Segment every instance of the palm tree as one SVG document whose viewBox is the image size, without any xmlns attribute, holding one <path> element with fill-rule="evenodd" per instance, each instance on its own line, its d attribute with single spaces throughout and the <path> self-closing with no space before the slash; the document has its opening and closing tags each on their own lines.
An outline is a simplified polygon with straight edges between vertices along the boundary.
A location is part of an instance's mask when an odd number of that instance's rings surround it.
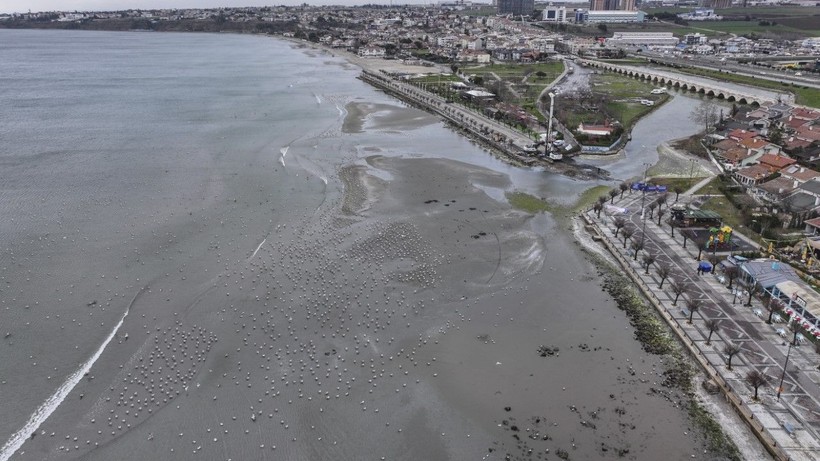
<svg viewBox="0 0 820 461">
<path fill-rule="evenodd" d="M 723 349 L 723 353 L 727 355 L 728 359 L 727 364 L 728 369 L 731 370 L 732 368 L 731 364 L 733 356 L 734 356 L 740 352 L 742 348 L 739 344 L 733 343 L 726 343 Z"/>
<path fill-rule="evenodd" d="M 733 283 L 734 279 L 738 276 L 739 270 L 737 266 L 729 266 L 724 269 L 724 275 L 728 278 L 729 282 L 728 288 L 730 291 L 733 287 Z"/>
<path fill-rule="evenodd" d="M 621 233 L 624 239 L 623 244 L 623 248 L 626 249 L 626 245 L 628 240 L 635 234 L 635 229 L 631 228 L 625 227 Z"/>
<path fill-rule="evenodd" d="M 684 293 L 689 291 L 689 284 L 684 281 L 676 279 L 672 279 L 670 282 L 670 287 L 675 296 L 673 303 L 673 305 L 677 305 L 677 301 L 680 295 Z"/>
<path fill-rule="evenodd" d="M 709 332 L 706 343 L 708 346 L 710 343 L 711 337 L 714 332 L 719 331 L 720 327 L 720 321 L 716 319 L 705 319 L 704 323 Z"/>
<path fill-rule="evenodd" d="M 686 307 L 689 312 L 689 316 L 688 323 L 691 325 L 694 313 L 699 310 L 703 303 L 703 301 L 695 298 L 690 297 L 686 299 Z"/>
<path fill-rule="evenodd" d="M 637 262 L 637 257 L 639 252 L 644 248 L 644 243 L 642 238 L 633 238 L 632 242 L 631 247 L 634 251 L 633 260 Z"/>
<path fill-rule="evenodd" d="M 618 233 L 626 224 L 626 219 L 623 217 L 618 217 L 614 218 L 613 223 L 615 227 L 615 238 L 617 238 L 618 234 Z"/>
<path fill-rule="evenodd" d="M 619 186 L 620 192 L 620 198 L 623 198 L 623 195 L 625 191 L 629 189 L 629 185 L 625 182 L 621 182 Z"/>
<path fill-rule="evenodd" d="M 655 261 L 656 260 L 656 256 L 652 254 L 647 252 L 642 256 L 642 260 L 643 264 L 645 267 L 645 274 L 649 275 L 649 270 L 651 266 Z"/>
<path fill-rule="evenodd" d="M 653 213 L 655 209 L 658 206 L 656 202 L 652 202 L 648 204 L 646 208 L 647 208 L 649 212 L 649 216 L 650 220 L 653 216 Z"/>
<path fill-rule="evenodd" d="M 666 210 L 660 209 L 658 209 L 657 214 L 658 222 L 658 226 L 662 226 L 661 225 L 662 216 L 666 213 Z"/>
<path fill-rule="evenodd" d="M 680 194 L 685 191 L 683 189 L 681 186 L 675 186 L 672 190 L 676 193 L 675 202 L 677 202 Z"/>
<path fill-rule="evenodd" d="M 659 285 L 659 289 L 662 289 L 664 282 L 668 277 L 671 271 L 669 265 L 665 264 L 657 264 L 656 267 L 656 272 L 660 279 Z"/>
<path fill-rule="evenodd" d="M 769 311 L 769 315 L 766 323 L 771 325 L 774 313 L 782 311 L 785 307 L 783 302 L 778 299 L 771 299 L 768 304 L 767 307 Z"/>
<path fill-rule="evenodd" d="M 600 219 L 600 214 L 603 209 L 603 205 L 599 202 L 596 202 L 593 206 L 593 210 L 596 214 L 599 219 Z"/>
<path fill-rule="evenodd" d="M 613 189 L 609 191 L 610 200 L 610 204 L 614 204 L 614 198 L 618 196 L 619 195 L 619 191 L 615 189 Z"/>
<path fill-rule="evenodd" d="M 760 386 L 764 385 L 768 382 L 768 378 L 765 374 L 761 373 L 757 370 L 752 370 L 747 373 L 746 377 L 746 381 L 754 388 L 754 395 L 753 400 L 758 401 L 758 390 Z"/>
</svg>

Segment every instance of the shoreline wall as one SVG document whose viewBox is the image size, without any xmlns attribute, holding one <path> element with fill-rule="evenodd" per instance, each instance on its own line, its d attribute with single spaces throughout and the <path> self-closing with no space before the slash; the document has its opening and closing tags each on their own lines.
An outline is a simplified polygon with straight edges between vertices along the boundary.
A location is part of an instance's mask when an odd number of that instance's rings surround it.
<svg viewBox="0 0 820 461">
<path fill-rule="evenodd" d="M 581 213 L 585 227 L 593 229 L 610 254 L 616 259 L 623 270 L 640 290 L 642 294 L 650 303 L 664 320 L 703 371 L 718 385 L 727 400 L 746 423 L 753 433 L 775 460 L 782 461 L 787 461 L 791 458 L 782 448 L 777 446 L 777 442 L 766 430 L 762 423 L 756 419 L 750 409 L 744 406 L 741 397 L 734 392 L 728 384 L 695 346 L 693 341 L 666 310 L 652 291 L 613 245 L 600 227 L 584 213 Z"/>
</svg>

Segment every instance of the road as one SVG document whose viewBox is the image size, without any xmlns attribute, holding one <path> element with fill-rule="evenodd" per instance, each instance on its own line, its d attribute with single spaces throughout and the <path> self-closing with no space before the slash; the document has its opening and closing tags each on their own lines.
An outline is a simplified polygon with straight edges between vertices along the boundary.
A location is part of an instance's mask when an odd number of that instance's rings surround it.
<svg viewBox="0 0 820 461">
<path fill-rule="evenodd" d="M 681 296 L 678 306 L 673 305 L 674 296 L 667 281 L 663 289 L 658 288 L 660 280 L 653 269 L 647 275 L 641 268 L 641 255 L 633 262 L 634 251 L 628 244 L 625 250 L 621 241 L 614 241 L 612 220 L 603 214 L 600 219 L 595 218 L 594 213 L 588 213 L 599 226 L 604 237 L 610 239 L 636 271 L 674 320 L 685 332 L 700 355 L 720 375 L 777 442 L 794 459 L 818 460 L 820 456 L 820 375 L 817 368 L 818 355 L 810 344 L 790 348 L 786 343 L 791 337 L 791 333 L 778 334 L 778 330 L 786 327 L 782 324 L 766 324 L 767 311 L 758 300 L 753 300 L 751 307 L 742 306 L 747 297 L 742 294 L 736 296 L 713 275 L 697 275 L 695 258 L 698 252 L 691 241 L 683 248 L 679 230 L 671 237 L 668 226 L 658 227 L 656 215 L 653 219 L 641 219 L 641 204 L 644 199 L 643 193 L 634 192 L 615 202 L 617 206 L 629 209 L 628 226 L 636 230 L 637 237 L 645 242 L 645 251 L 657 256 L 656 266 L 663 263 L 672 269 L 672 278 L 687 282 L 690 287 L 688 293 Z M 760 388 L 760 402 L 751 401 L 752 388 L 744 379 L 753 368 L 769 376 L 769 383 Z M 742 345 L 742 351 L 732 359 L 732 370 L 727 370 L 725 357 L 722 352 L 723 345 L 731 342 Z M 690 324 L 683 300 L 687 297 L 703 300 L 703 307 L 694 313 L 694 321 Z M 713 334 L 710 345 L 704 344 L 709 333 L 704 324 L 704 319 L 720 319 L 721 329 Z M 787 353 L 789 358 L 780 399 L 775 398 Z M 647 204 L 656 198 L 650 193 L 644 200 Z M 793 435 L 789 434 L 785 427 L 793 427 Z"/>
</svg>

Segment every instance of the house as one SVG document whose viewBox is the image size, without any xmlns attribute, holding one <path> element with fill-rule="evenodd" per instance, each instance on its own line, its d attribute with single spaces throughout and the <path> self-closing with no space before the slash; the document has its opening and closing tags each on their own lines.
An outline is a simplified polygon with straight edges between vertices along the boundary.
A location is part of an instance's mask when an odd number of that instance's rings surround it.
<svg viewBox="0 0 820 461">
<path fill-rule="evenodd" d="M 762 182 L 773 173 L 766 167 L 761 165 L 751 165 L 732 172 L 734 176 L 741 184 L 747 187 L 755 186 Z"/>
<path fill-rule="evenodd" d="M 754 139 L 760 134 L 754 131 L 749 131 L 742 129 L 734 129 L 727 134 L 727 138 L 731 139 L 737 142 L 740 142 L 746 139 Z"/>
<path fill-rule="evenodd" d="M 583 122 L 578 125 L 577 131 L 578 133 L 585 134 L 591 136 L 607 136 L 611 135 L 615 131 L 615 127 L 607 123 L 603 125 L 598 125 L 584 124 Z"/>
<path fill-rule="evenodd" d="M 791 194 L 792 194 L 799 185 L 797 181 L 782 176 L 777 178 L 764 182 L 749 190 L 754 196 L 760 200 L 769 204 L 776 206 L 780 204 Z"/>
<path fill-rule="evenodd" d="M 374 46 L 367 46 L 359 48 L 358 53 L 359 57 L 372 58 L 383 58 L 386 54 L 385 48 Z"/>
<path fill-rule="evenodd" d="M 768 292 L 779 283 L 789 281 L 800 281 L 799 277 L 791 266 L 776 260 L 766 259 L 762 258 L 741 262 L 740 266 L 740 273 L 738 280 L 746 286 L 753 286 L 760 287 Z"/>
<path fill-rule="evenodd" d="M 820 177 L 820 173 L 812 169 L 794 164 L 780 170 L 781 177 L 795 181 L 799 184 L 801 184 Z"/>
<path fill-rule="evenodd" d="M 796 160 L 792 159 L 787 156 L 780 154 L 775 154 L 767 153 L 762 155 L 759 159 L 759 164 L 769 169 L 772 173 L 777 172 L 786 167 L 795 164 Z"/>
</svg>

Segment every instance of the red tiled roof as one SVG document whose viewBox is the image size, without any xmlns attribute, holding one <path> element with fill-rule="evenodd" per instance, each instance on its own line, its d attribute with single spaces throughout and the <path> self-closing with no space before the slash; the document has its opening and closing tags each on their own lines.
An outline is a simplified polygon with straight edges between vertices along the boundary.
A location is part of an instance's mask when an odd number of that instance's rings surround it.
<svg viewBox="0 0 820 461">
<path fill-rule="evenodd" d="M 728 133 L 728 137 L 739 141 L 745 139 L 750 139 L 755 137 L 759 134 L 757 132 L 740 129 L 735 129 Z"/>
<path fill-rule="evenodd" d="M 808 140 L 813 141 L 820 141 L 820 127 L 817 127 L 817 129 L 813 129 L 816 127 L 807 126 L 803 126 L 797 130 L 795 136 Z"/>
<path fill-rule="evenodd" d="M 770 170 L 764 166 L 760 165 L 751 165 L 736 171 L 735 174 L 741 176 L 755 180 L 758 180 L 766 177 L 771 174 Z"/>
<path fill-rule="evenodd" d="M 817 217 L 812 219 L 804 221 L 804 224 L 809 225 L 816 228 L 820 228 L 820 217 Z"/>
<path fill-rule="evenodd" d="M 796 163 L 796 160 L 790 158 L 782 155 L 769 154 L 765 154 L 760 157 L 759 161 L 760 163 L 771 167 L 775 170 L 779 170 L 789 165 Z"/>
<path fill-rule="evenodd" d="M 792 116 L 806 120 L 815 120 L 820 119 L 820 112 L 814 110 L 803 108 L 794 108 L 791 112 Z"/>
<path fill-rule="evenodd" d="M 762 148 L 768 144 L 767 142 L 759 138 L 748 138 L 740 141 L 740 144 L 745 147 L 752 149 L 758 149 Z"/>
<path fill-rule="evenodd" d="M 737 146 L 737 142 L 735 140 L 729 139 L 724 139 L 712 145 L 712 148 L 718 150 L 727 150 L 733 148 Z"/>
<path fill-rule="evenodd" d="M 820 173 L 812 169 L 803 167 L 798 165 L 791 165 L 780 171 L 784 177 L 792 178 L 801 182 L 803 182 L 819 177 Z"/>
</svg>

